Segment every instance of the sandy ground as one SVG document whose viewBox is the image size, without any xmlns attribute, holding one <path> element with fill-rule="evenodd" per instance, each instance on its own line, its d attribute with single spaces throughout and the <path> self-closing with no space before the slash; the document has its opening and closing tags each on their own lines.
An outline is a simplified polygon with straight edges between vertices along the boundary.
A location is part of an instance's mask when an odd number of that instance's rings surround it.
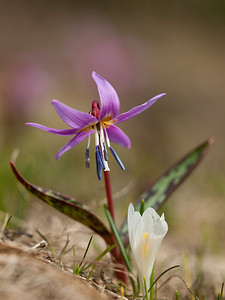
<svg viewBox="0 0 225 300">
<path fill-rule="evenodd" d="M 0 244 L 0 276 L 1 280 L 0 289 L 1 299 L 63 299 L 113 299 L 120 298 L 120 290 L 116 294 L 111 292 L 112 286 L 119 286 L 113 274 L 113 266 L 109 255 L 99 264 L 93 277 L 98 288 L 92 286 L 83 279 L 71 273 L 74 259 L 72 251 L 59 259 L 60 254 L 67 240 L 69 240 L 68 248 L 74 244 L 76 251 L 76 264 L 80 261 L 92 232 L 61 214 L 38 201 L 34 201 L 33 207 L 29 212 L 27 220 L 20 225 L 23 230 L 24 234 L 20 235 L 13 234 L 14 230 L 2 236 L 2 240 Z M 209 250 L 203 249 L 205 244 L 196 241 L 196 237 L 187 245 L 186 237 L 182 234 L 183 242 L 176 231 L 165 238 L 156 260 L 155 277 L 171 266 L 179 265 L 179 267 L 165 274 L 159 281 L 157 286 L 158 296 L 164 299 L 175 299 L 175 291 L 178 290 L 183 299 L 191 299 L 191 292 L 195 293 L 198 291 L 200 298 L 206 295 L 208 299 L 215 299 L 221 287 L 225 272 L 224 256 L 219 253 L 212 254 Z M 90 261 L 100 253 L 106 246 L 100 238 L 95 235 L 86 261 Z M 44 235 L 52 245 L 55 251 L 55 255 L 46 247 L 38 249 L 32 248 L 43 240 L 35 230 L 37 229 Z M 99 273 L 104 269 L 104 281 Z M 105 283 L 113 281 L 114 285 Z"/>
<path fill-rule="evenodd" d="M 0 298 L 9 300 L 20 299 L 28 300 L 29 299 L 88 299 L 107 299 L 107 297 L 92 287 L 82 279 L 77 276 L 73 276 L 67 272 L 64 271 L 51 262 L 50 257 L 47 252 L 38 252 L 15 242 L 6 242 L 0 241 L 0 264 L 1 268 L 0 275 L 1 284 L 0 285 Z"/>
</svg>

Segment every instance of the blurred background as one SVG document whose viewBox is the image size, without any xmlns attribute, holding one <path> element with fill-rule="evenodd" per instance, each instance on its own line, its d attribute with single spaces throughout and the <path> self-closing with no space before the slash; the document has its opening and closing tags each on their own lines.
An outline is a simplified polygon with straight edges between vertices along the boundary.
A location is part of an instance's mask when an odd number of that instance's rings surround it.
<svg viewBox="0 0 225 300">
<path fill-rule="evenodd" d="M 166 246 L 196 251 L 203 248 L 205 252 L 217 255 L 223 254 L 225 243 L 224 233 L 225 191 L 224 131 L 225 65 L 225 2 L 221 0 L 142 1 L 44 1 L 1 1 L 0 20 L 1 35 L 0 61 L 0 209 L 21 218 L 29 218 L 30 211 L 35 210 L 34 202 L 26 200 L 31 197 L 18 188 L 8 163 L 10 159 L 16 160 L 17 167 L 27 179 L 36 184 L 57 190 L 74 196 L 76 200 L 90 205 L 94 210 L 103 215 L 101 205 L 104 201 L 104 183 L 97 180 L 94 156 L 94 142 L 91 153 L 91 167 L 88 171 L 84 166 L 86 140 L 55 161 L 55 154 L 68 141 L 67 137 L 55 136 L 37 129 L 25 126 L 25 122 L 36 122 L 50 127 L 66 128 L 52 107 L 51 100 L 56 99 L 78 110 L 89 112 L 91 107 L 91 101 L 98 98 L 97 88 L 91 76 L 93 70 L 108 80 L 115 87 L 121 102 L 121 112 L 125 112 L 134 106 L 143 103 L 157 94 L 165 92 L 168 94 L 142 114 L 120 126 L 131 139 L 132 148 L 127 150 L 115 144 L 115 149 L 126 166 L 126 173 L 121 171 L 111 156 L 110 161 L 112 186 L 118 211 L 117 216 L 119 224 L 125 215 L 129 202 L 134 202 L 145 189 L 170 166 L 192 149 L 211 136 L 216 140 L 207 157 L 195 172 L 179 189 L 164 208 L 170 228 Z M 220 260 L 218 265 L 224 269 L 217 272 L 221 277 L 225 273 L 224 262 Z"/>
</svg>

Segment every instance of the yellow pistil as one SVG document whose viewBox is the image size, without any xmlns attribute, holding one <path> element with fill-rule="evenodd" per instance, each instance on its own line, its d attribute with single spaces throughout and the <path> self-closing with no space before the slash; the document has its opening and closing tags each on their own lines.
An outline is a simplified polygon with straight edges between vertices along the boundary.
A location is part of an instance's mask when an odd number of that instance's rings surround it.
<svg viewBox="0 0 225 300">
<path fill-rule="evenodd" d="M 150 233 L 146 232 L 148 233 L 144 233 L 144 255 L 148 254 L 147 253 L 148 243 L 147 242 L 148 234 Z"/>
<path fill-rule="evenodd" d="M 120 287 L 121 293 L 121 299 L 124 299 L 124 287 L 122 286 Z"/>
<path fill-rule="evenodd" d="M 144 233 L 144 238 L 146 243 L 147 238 L 149 233 L 147 232 L 148 233 Z"/>
</svg>

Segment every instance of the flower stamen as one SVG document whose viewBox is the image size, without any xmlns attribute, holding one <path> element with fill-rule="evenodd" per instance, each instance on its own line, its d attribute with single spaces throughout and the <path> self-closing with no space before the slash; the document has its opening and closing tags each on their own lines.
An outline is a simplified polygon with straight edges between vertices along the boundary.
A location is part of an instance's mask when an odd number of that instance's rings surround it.
<svg viewBox="0 0 225 300">
<path fill-rule="evenodd" d="M 89 150 L 91 137 L 90 131 L 89 129 L 88 142 L 87 147 Z"/>
<path fill-rule="evenodd" d="M 108 164 L 108 155 L 105 143 L 105 139 L 104 134 L 102 123 L 99 123 L 99 129 L 100 133 L 99 134 L 100 138 L 100 142 L 102 154 L 104 162 L 104 167 L 105 165 L 104 171 L 110 171 Z"/>
<path fill-rule="evenodd" d="M 90 153 L 89 148 L 87 148 L 85 154 L 85 164 L 86 168 L 90 168 Z"/>
<path fill-rule="evenodd" d="M 106 142 L 109 149 L 110 147 L 110 141 L 107 133 L 106 128 L 103 123 L 103 128 L 105 132 L 105 134 Z"/>
<path fill-rule="evenodd" d="M 95 152 L 96 161 L 96 165 L 97 175 L 98 179 L 101 180 L 101 164 L 100 164 L 97 152 Z"/>
<path fill-rule="evenodd" d="M 101 149 L 99 145 L 98 146 L 97 144 L 96 149 L 97 156 L 101 166 L 103 169 L 104 171 L 106 169 L 103 158 Z"/>
<path fill-rule="evenodd" d="M 148 233 L 149 235 L 148 231 L 147 233 L 144 233 L 144 237 L 145 241 L 145 243 L 148 237 Z"/>
<path fill-rule="evenodd" d="M 111 147 L 109 138 L 107 132 L 106 128 L 103 124 L 103 128 L 105 132 L 105 137 L 107 145 L 110 150 L 110 151 L 113 155 L 120 167 L 124 172 L 125 170 L 125 168 L 122 162 L 114 149 Z"/>
<path fill-rule="evenodd" d="M 95 144 L 96 148 L 99 144 L 99 135 L 97 129 L 96 125 L 95 127 L 94 125 L 94 130 Z"/>
<path fill-rule="evenodd" d="M 90 149 L 89 151 L 90 143 L 91 136 L 90 133 L 90 129 L 89 131 L 88 142 L 85 154 L 85 164 L 86 168 L 90 168 Z"/>
<path fill-rule="evenodd" d="M 101 145 L 103 152 L 103 157 L 106 162 L 108 161 L 108 155 L 106 147 L 104 134 L 103 127 L 103 126 L 100 122 L 100 139 Z"/>
<path fill-rule="evenodd" d="M 146 232 L 148 233 L 144 233 L 144 255 L 148 254 L 147 253 L 147 249 L 148 251 L 147 247 L 148 249 L 148 234 L 150 233 Z"/>
<path fill-rule="evenodd" d="M 125 168 L 122 162 L 116 152 L 112 147 L 109 147 L 110 150 L 117 162 L 122 170 L 125 171 Z"/>
<path fill-rule="evenodd" d="M 101 166 L 104 171 L 107 170 L 109 170 L 107 162 L 104 162 L 103 155 L 102 156 L 102 151 L 101 147 L 104 147 L 102 146 L 102 142 L 103 142 L 101 137 L 101 133 L 98 132 L 97 125 L 95 126 L 94 127 L 95 144 L 96 146 L 96 159 L 97 173 L 99 180 L 101 177 Z M 101 146 L 100 144 L 101 142 Z"/>
<path fill-rule="evenodd" d="M 108 152 L 107 151 L 105 142 L 103 142 L 103 153 L 105 161 L 108 161 Z"/>
</svg>

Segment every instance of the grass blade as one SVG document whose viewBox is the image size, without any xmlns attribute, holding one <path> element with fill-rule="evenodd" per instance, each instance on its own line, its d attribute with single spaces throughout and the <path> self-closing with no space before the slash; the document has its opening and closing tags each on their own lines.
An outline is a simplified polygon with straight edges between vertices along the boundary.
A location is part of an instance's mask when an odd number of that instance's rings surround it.
<svg viewBox="0 0 225 300">
<path fill-rule="evenodd" d="M 87 282 L 89 280 L 92 275 L 93 272 L 96 266 L 98 261 L 99 261 L 108 253 L 117 245 L 115 244 L 113 245 L 112 245 L 108 247 L 96 258 L 95 259 L 93 262 L 93 263 L 90 264 L 83 269 L 83 271 L 87 270 L 88 268 L 92 266 L 91 270 L 87 278 Z"/>
<path fill-rule="evenodd" d="M 112 245 L 108 247 L 98 256 L 93 260 L 93 262 L 88 265 L 83 269 L 84 271 L 91 267 L 92 265 L 97 263 L 98 262 L 108 253 L 117 245 L 115 244 L 113 245 Z"/>
<path fill-rule="evenodd" d="M 8 213 L 7 213 L 4 219 L 4 220 L 3 224 L 0 230 L 0 240 L 2 238 L 7 227 L 12 217 L 10 214 L 10 217 Z"/>
<path fill-rule="evenodd" d="M 176 300 L 180 300 L 180 296 L 177 290 L 176 291 Z"/>
<path fill-rule="evenodd" d="M 177 265 L 173 266 L 167 269 L 160 274 L 154 281 L 151 285 L 148 291 L 149 293 L 151 291 L 153 287 L 162 276 L 171 270 L 179 267 L 181 265 Z M 143 297 L 143 300 L 146 298 L 144 297 Z"/>
<path fill-rule="evenodd" d="M 173 269 L 177 268 L 181 265 L 177 265 L 173 266 L 167 269 L 160 274 L 154 281 L 151 285 L 149 289 L 150 292 L 151 290 L 158 280 L 165 274 L 169 271 Z"/>
<path fill-rule="evenodd" d="M 92 241 L 93 237 L 92 235 L 89 240 L 88 244 L 85 251 L 81 261 L 79 265 L 80 268 L 83 262 L 86 257 L 87 254 Z"/>
<path fill-rule="evenodd" d="M 224 283 L 223 281 L 221 288 L 221 290 L 218 295 L 218 300 L 222 300 L 223 294 Z"/>
<path fill-rule="evenodd" d="M 36 232 L 41 236 L 41 238 L 47 242 L 49 248 L 54 256 L 56 255 L 55 251 L 53 247 L 46 237 L 38 230 L 36 228 Z"/>
</svg>

